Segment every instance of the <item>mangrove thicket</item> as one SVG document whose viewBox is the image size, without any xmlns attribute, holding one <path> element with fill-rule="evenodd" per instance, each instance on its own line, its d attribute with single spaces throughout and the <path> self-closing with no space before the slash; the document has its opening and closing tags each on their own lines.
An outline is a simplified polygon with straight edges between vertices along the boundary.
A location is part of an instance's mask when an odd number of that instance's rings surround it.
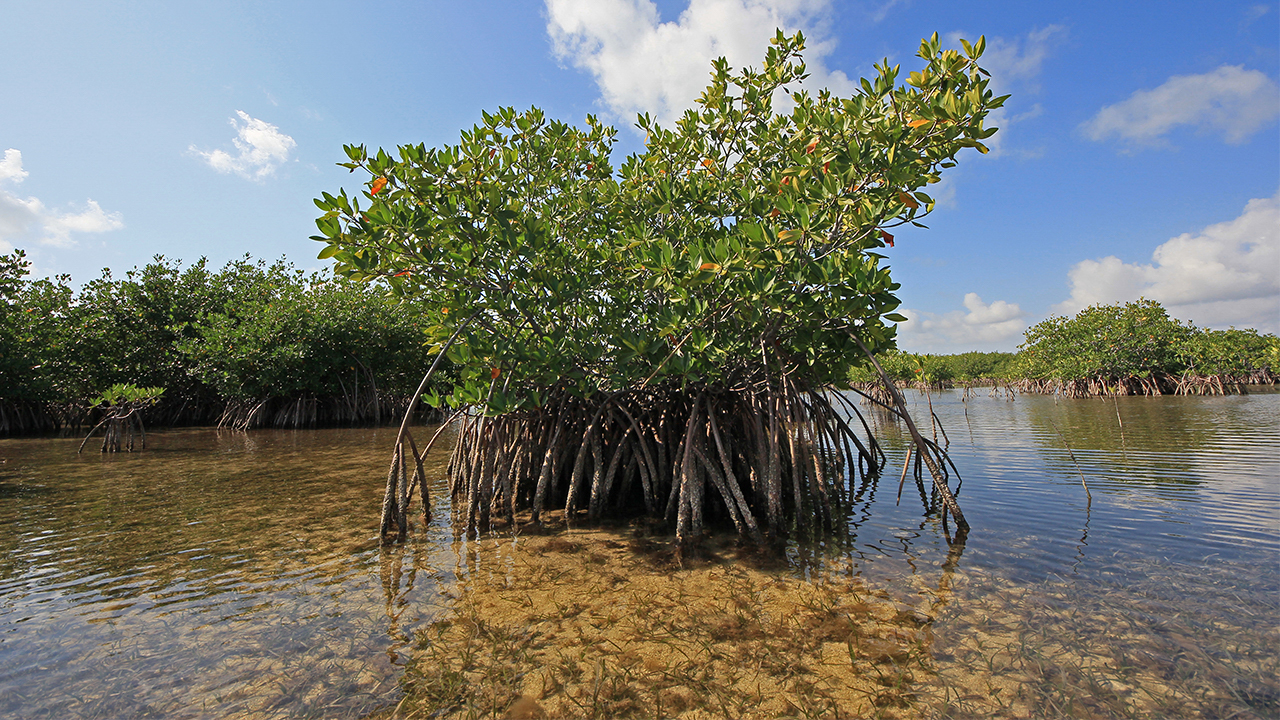
<svg viewBox="0 0 1280 720">
<path fill-rule="evenodd" d="M 672 524 L 682 547 L 699 537 L 706 518 L 720 518 L 754 539 L 831 527 L 858 478 L 876 474 L 885 458 L 855 407 L 828 389 L 844 382 L 851 368 L 894 346 L 898 287 L 878 250 L 894 243 L 893 228 L 918 222 L 935 204 L 926 190 L 966 147 L 985 152 L 986 116 L 1001 105 L 978 62 L 985 41 L 944 50 L 936 35 L 919 46 L 920 68 L 905 75 L 885 60 L 851 97 L 801 90 L 803 37 L 777 34 L 760 69 L 731 70 L 723 58 L 713 63 L 710 84 L 694 106 L 670 128 L 643 114 L 644 149 L 614 164 L 615 131 L 589 115 L 581 128 L 552 119 L 537 109 L 489 112 L 453 146 L 404 145 L 391 152 L 348 145 L 346 167 L 366 178 L 360 193 L 323 193 L 318 237 L 340 276 L 378 282 L 418 304 L 434 348 L 456 365 L 449 390 L 429 395 L 430 403 L 457 409 L 460 426 L 449 467 L 453 508 L 468 529 L 527 510 L 534 519 L 552 509 L 594 517 L 632 511 Z M 382 531 L 405 535 L 407 499 L 421 483 L 421 448 L 404 426 L 389 475 Z M 925 457 L 948 512 L 964 523 L 946 482 L 946 460 L 935 446 Z"/>
<path fill-rule="evenodd" d="M 1249 384 L 1274 384 L 1280 367 L 1280 339 L 1251 329 L 1206 330 L 1170 317 L 1164 307 L 1155 301 L 1140 299 L 1130 303 L 1088 306 L 1073 317 L 1053 316 L 1028 329 L 1011 372 L 1020 389 L 1078 397 L 1102 395 L 1221 394 L 1240 391 Z"/>
<path fill-rule="evenodd" d="M 420 317 L 376 286 L 321 273 L 304 273 L 283 262 L 234 261 L 215 271 L 202 260 L 188 267 L 162 257 L 117 279 L 108 271 L 77 289 L 67 276 L 32 280 L 24 253 L 18 250 L 0 257 L 0 435 L 92 427 L 143 388 L 164 391 L 130 418 L 156 425 L 220 423 L 237 427 L 286 427 L 385 422 L 403 413 L 420 377 L 419 367 L 430 360 Z"/>
</svg>

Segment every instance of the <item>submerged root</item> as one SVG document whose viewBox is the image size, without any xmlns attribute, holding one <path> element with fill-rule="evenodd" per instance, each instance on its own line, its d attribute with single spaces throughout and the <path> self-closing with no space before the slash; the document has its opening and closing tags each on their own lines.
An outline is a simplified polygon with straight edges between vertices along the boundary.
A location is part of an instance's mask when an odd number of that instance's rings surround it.
<svg viewBox="0 0 1280 720">
<path fill-rule="evenodd" d="M 104 431 L 101 452 L 119 452 L 123 449 L 128 452 L 134 452 L 136 440 L 140 441 L 141 450 L 146 448 L 146 435 L 145 428 L 141 420 L 141 408 L 130 403 L 109 408 L 101 421 L 91 429 L 78 448 L 77 453 L 82 452 L 89 439 L 100 430 Z"/>
<path fill-rule="evenodd" d="M 216 425 L 242 431 L 267 427 L 295 429 L 350 425 L 377 425 L 392 417 L 404 414 L 411 404 L 412 396 L 393 395 L 374 389 L 357 388 L 359 392 L 339 397 L 260 398 L 228 401 L 216 417 Z"/>
</svg>

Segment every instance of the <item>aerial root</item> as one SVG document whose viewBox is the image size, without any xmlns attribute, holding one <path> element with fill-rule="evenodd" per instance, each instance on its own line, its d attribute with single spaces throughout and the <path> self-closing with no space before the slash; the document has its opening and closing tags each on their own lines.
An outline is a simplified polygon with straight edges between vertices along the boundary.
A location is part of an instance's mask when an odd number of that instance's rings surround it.
<svg viewBox="0 0 1280 720">
<path fill-rule="evenodd" d="M 830 531 L 843 506 L 855 497 L 853 486 L 882 471 L 887 459 L 857 408 L 838 394 L 785 382 L 734 387 L 642 387 L 581 398 L 562 387 L 552 388 L 542 409 L 487 417 L 466 409 L 455 415 L 456 438 L 447 471 L 455 523 L 469 531 L 487 528 L 495 517 L 512 524 L 517 513 L 528 512 L 535 523 L 551 510 L 563 510 L 567 518 L 643 517 L 672 526 L 681 549 L 697 544 L 708 521 L 730 522 L 744 540 L 759 544 L 794 532 L 819 533 Z M 422 489 L 422 457 L 407 429 L 393 456 L 383 507 L 382 537 L 402 540 L 407 530 L 407 506 L 414 484 Z M 860 425 L 867 434 L 860 438 L 853 429 Z M 410 463 L 414 477 L 405 476 Z"/>
</svg>

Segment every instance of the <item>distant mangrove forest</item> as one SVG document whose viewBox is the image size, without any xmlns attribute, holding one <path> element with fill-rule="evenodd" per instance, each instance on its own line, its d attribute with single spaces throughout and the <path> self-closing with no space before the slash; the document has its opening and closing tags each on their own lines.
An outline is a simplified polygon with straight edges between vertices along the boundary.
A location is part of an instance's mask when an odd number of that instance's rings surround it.
<svg viewBox="0 0 1280 720">
<path fill-rule="evenodd" d="M 189 266 L 161 257 L 118 278 L 107 271 L 76 290 L 68 276 L 31 280 L 29 263 L 21 249 L 0 257 L 0 436 L 77 429 L 99 422 L 107 404 L 149 389 L 147 425 L 217 424 L 241 428 L 384 423 L 402 415 L 425 367 L 432 361 L 415 311 L 377 286 L 347 281 L 325 272 L 305 273 L 282 261 L 271 263 L 243 258 L 214 271 L 203 259 Z"/>
<path fill-rule="evenodd" d="M 1280 338 L 1251 329 L 1210 330 L 1171 318 L 1159 302 L 1143 299 L 1131 303 L 1089 306 L 1073 317 L 1053 316 L 1029 328 L 1017 352 L 971 352 L 949 355 L 914 354 L 891 351 L 877 356 L 881 365 L 894 381 L 904 386 L 941 388 L 954 385 L 995 384 L 1019 391 L 1085 397 L 1106 395 L 1223 394 L 1242 392 L 1249 385 L 1275 385 L 1280 367 Z M 850 381 L 856 385 L 871 385 L 879 381 L 871 370 L 858 368 L 851 372 Z"/>
</svg>

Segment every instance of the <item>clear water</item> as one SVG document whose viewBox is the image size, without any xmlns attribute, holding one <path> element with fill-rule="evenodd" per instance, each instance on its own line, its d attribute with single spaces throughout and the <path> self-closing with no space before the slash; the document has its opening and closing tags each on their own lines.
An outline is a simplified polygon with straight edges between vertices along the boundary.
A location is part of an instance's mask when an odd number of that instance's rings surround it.
<svg viewBox="0 0 1280 720">
<path fill-rule="evenodd" d="M 466 569 L 444 508 L 402 548 L 381 548 L 374 538 L 392 430 L 257 431 L 247 434 L 191 429 L 153 433 L 145 453 L 76 456 L 74 439 L 0 439 L 0 717 L 356 717 L 399 702 L 399 678 L 413 649 L 413 634 L 450 609 L 449 589 Z M 853 507 L 848 541 L 791 547 L 788 574 L 807 576 L 833 570 L 858 576 L 926 609 L 932 615 L 938 687 L 960 686 L 981 675 L 986 688 L 966 686 L 963 703 L 1005 698 L 1031 682 L 1058 683 L 1025 701 L 1036 707 L 1074 693 L 1144 695 L 1145 707 L 1200 692 L 1189 716 L 1233 707 L 1263 718 L 1280 713 L 1275 677 L 1280 597 L 1280 393 L 1221 398 L 1136 398 L 1060 401 L 1045 397 L 994 398 L 982 389 L 964 399 L 958 390 L 931 396 L 964 481 L 959 497 L 973 530 L 963 548 L 949 545 L 936 518 L 927 516 L 910 478 L 899 503 L 894 502 L 904 449 L 897 426 L 870 414 L 896 465 Z M 973 648 L 973 638 L 1029 646 L 1083 675 L 1029 680 L 1026 663 L 1006 652 L 997 663 Z M 443 498 L 443 453 L 435 453 L 433 492 Z M 1110 713 L 1086 703 L 1059 710 L 1077 716 Z M 909 394 L 927 434 L 927 398 Z M 1093 659 L 1102 657 L 1120 671 L 1089 674 Z"/>
</svg>

